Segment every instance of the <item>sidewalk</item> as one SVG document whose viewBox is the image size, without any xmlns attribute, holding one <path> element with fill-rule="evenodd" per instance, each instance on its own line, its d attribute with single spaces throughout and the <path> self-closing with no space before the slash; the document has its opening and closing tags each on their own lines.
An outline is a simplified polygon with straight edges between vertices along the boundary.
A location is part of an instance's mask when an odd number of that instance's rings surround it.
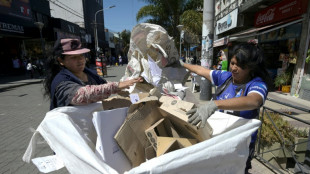
<svg viewBox="0 0 310 174">
<path fill-rule="evenodd" d="M 31 79 L 29 78 L 25 75 L 19 75 L 17 76 L 4 76 L 0 77 L 0 92 L 7 90 L 11 88 L 19 87 L 22 86 L 31 84 L 40 83 L 44 80 L 40 78 L 35 78 Z"/>
</svg>

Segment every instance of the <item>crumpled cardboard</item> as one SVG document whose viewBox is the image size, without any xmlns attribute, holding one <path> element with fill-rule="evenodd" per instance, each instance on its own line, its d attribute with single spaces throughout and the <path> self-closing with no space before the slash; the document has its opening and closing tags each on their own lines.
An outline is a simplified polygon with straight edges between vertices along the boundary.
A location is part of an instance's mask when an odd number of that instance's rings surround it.
<svg viewBox="0 0 310 174">
<path fill-rule="evenodd" d="M 180 138 L 196 139 L 200 142 L 210 138 L 212 134 L 212 128 L 205 125 L 205 129 L 198 129 L 197 127 L 190 124 L 187 121 L 186 111 L 192 108 L 194 104 L 188 102 L 182 103 L 185 101 L 177 100 L 171 100 L 167 97 L 166 100 L 169 104 L 165 103 L 165 100 L 162 105 L 155 96 L 150 96 L 140 100 L 136 103 L 131 105 L 128 110 L 128 115 L 125 121 L 118 131 L 114 137 L 118 144 L 124 152 L 127 157 L 130 161 L 133 167 L 137 166 L 146 161 L 145 149 L 152 145 L 145 134 L 145 130 L 148 129 L 162 118 L 169 119 L 176 131 L 180 134 Z"/>
</svg>

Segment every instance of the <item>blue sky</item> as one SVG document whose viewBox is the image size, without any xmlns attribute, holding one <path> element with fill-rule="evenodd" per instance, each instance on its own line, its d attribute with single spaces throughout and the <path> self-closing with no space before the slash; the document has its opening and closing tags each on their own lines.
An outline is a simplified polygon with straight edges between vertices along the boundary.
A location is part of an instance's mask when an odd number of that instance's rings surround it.
<svg viewBox="0 0 310 174">
<path fill-rule="evenodd" d="M 124 29 L 129 30 L 131 31 L 133 27 L 137 25 L 138 24 L 136 20 L 136 15 L 140 8 L 146 5 L 143 1 L 139 0 L 103 0 L 103 8 L 106 8 L 115 5 L 116 7 L 106 10 L 104 12 L 105 27 L 112 31 L 116 32 L 120 32 L 124 30 Z M 143 20 L 138 22 L 140 23 L 144 21 Z"/>
</svg>

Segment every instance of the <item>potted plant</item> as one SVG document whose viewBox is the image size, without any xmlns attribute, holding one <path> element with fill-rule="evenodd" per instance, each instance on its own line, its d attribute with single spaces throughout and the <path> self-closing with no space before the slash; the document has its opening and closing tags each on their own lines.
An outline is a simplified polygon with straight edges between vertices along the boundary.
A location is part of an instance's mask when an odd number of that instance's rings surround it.
<svg viewBox="0 0 310 174">
<path fill-rule="evenodd" d="M 288 72 L 284 73 L 277 75 L 274 82 L 276 88 L 277 86 L 280 90 L 281 89 L 282 92 L 288 92 L 290 91 L 290 87 L 292 86 L 289 85 L 291 80 L 291 73 Z"/>
</svg>

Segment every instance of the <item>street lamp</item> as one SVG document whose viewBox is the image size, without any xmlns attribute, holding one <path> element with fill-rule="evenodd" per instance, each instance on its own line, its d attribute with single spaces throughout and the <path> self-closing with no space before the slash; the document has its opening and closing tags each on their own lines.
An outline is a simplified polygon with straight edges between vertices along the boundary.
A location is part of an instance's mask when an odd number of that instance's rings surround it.
<svg viewBox="0 0 310 174">
<path fill-rule="evenodd" d="M 180 48 L 179 53 L 180 51 L 179 55 L 180 54 L 179 56 L 181 57 L 181 50 L 182 38 L 184 35 L 184 31 L 182 30 L 184 26 L 182 25 L 178 25 L 177 27 L 180 32 Z M 183 36 L 182 37 L 182 35 L 183 35 Z"/>
<path fill-rule="evenodd" d="M 39 28 L 40 34 L 41 45 L 42 47 L 42 53 L 44 57 L 45 55 L 45 48 L 43 40 L 42 32 L 43 26 L 44 28 L 44 23 L 40 22 L 35 22 L 34 24 Z"/>
<path fill-rule="evenodd" d="M 116 6 L 114 5 L 111 6 L 104 9 L 98 10 L 95 14 L 95 28 L 94 26 L 95 32 L 95 44 L 96 54 L 96 58 L 98 55 L 98 51 L 97 53 L 98 49 L 98 42 L 97 27 L 97 15 L 98 13 L 108 9 L 114 8 Z"/>
</svg>

